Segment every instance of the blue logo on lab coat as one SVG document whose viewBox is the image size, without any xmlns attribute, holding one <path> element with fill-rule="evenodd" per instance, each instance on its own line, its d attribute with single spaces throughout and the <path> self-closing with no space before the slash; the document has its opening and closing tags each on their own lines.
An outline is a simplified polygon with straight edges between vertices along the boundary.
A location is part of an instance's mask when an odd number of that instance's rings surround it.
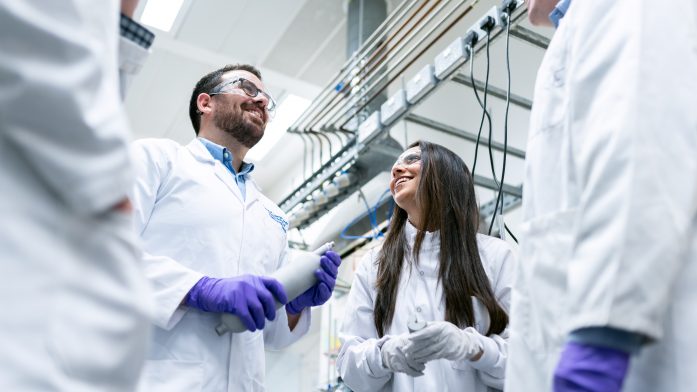
<svg viewBox="0 0 697 392">
<path fill-rule="evenodd" d="M 285 234 L 286 233 L 289 226 L 289 223 L 280 216 L 275 214 L 270 210 L 266 209 L 269 214 L 270 217 L 275 221 L 280 224 L 281 227 Z"/>
</svg>

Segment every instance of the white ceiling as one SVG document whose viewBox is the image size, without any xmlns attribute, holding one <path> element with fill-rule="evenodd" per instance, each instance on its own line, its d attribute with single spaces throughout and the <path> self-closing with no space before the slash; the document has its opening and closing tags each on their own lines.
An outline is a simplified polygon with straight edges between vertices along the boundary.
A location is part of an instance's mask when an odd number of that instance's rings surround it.
<svg viewBox="0 0 697 392">
<path fill-rule="evenodd" d="M 230 63 L 248 63 L 257 66 L 262 72 L 266 87 L 279 102 L 288 93 L 312 100 L 346 60 L 346 20 L 344 0 L 184 0 L 184 4 L 170 32 L 155 30 L 157 36 L 149 59 L 131 86 L 126 103 L 136 137 L 167 137 L 185 143 L 194 135 L 188 119 L 187 105 L 193 87 L 200 77 L 206 73 Z M 136 19 L 140 15 L 147 1 L 142 0 L 136 13 Z M 397 3 L 402 0 L 395 0 L 387 3 Z"/>
</svg>

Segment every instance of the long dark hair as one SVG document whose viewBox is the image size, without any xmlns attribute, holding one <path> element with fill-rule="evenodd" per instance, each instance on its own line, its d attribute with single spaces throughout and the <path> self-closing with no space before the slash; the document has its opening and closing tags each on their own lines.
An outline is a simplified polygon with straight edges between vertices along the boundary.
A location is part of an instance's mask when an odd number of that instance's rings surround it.
<svg viewBox="0 0 697 392">
<path fill-rule="evenodd" d="M 431 232 L 437 230 L 440 240 L 439 282 L 442 286 L 445 300 L 445 319 L 461 328 L 474 325 L 474 314 L 471 296 L 478 298 L 488 310 L 490 323 L 487 335 L 501 333 L 508 324 L 508 315 L 496 300 L 480 259 L 476 238 L 479 221 L 478 209 L 472 176 L 463 160 L 451 151 L 440 145 L 419 140 L 408 147 L 418 146 L 421 150 L 421 175 L 416 194 L 417 202 L 421 208 L 420 223 Z M 413 248 L 409 247 L 404 228 L 408 217 L 406 211 L 396 205 L 393 217 L 377 261 L 378 267 L 376 286 L 377 296 L 373 313 L 378 336 L 382 337 L 392 323 L 402 267 L 410 250 L 416 263 L 426 231 L 419 230 Z"/>
</svg>

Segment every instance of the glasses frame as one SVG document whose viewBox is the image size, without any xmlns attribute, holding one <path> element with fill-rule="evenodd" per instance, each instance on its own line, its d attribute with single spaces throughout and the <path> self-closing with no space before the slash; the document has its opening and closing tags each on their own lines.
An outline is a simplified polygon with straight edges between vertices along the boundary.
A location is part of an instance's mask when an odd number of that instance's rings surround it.
<svg viewBox="0 0 697 392">
<path fill-rule="evenodd" d="M 248 97 L 256 98 L 260 93 L 267 98 L 268 102 L 266 106 L 266 112 L 273 113 L 278 105 L 271 95 L 260 89 L 251 81 L 245 78 L 240 77 L 229 81 L 222 82 L 212 89 L 212 91 L 207 95 L 212 96 L 226 94 L 234 94 L 227 91 L 222 91 L 226 87 L 238 83 L 240 83 L 239 89 L 243 91 Z"/>
</svg>

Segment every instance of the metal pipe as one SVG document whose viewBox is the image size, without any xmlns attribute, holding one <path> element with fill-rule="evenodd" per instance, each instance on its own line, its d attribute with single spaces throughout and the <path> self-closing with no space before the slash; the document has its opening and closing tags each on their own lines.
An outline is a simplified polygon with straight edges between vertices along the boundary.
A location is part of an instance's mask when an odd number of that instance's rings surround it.
<svg viewBox="0 0 697 392">
<path fill-rule="evenodd" d="M 416 114 L 410 113 L 404 119 L 407 121 L 415 123 L 450 135 L 462 138 L 471 142 L 476 142 L 477 138 L 477 135 L 436 121 Z M 523 159 L 525 158 L 525 151 L 509 146 L 507 148 L 507 153 L 513 156 Z M 492 148 L 501 152 L 504 150 L 504 145 L 498 142 L 491 141 Z M 489 145 L 489 140 L 486 138 L 480 138 L 480 144 L 485 145 Z"/>
<path fill-rule="evenodd" d="M 294 124 L 300 129 L 312 128 L 312 125 L 309 125 L 304 128 L 302 124 L 312 124 L 312 121 L 317 118 L 321 118 L 328 111 L 330 111 L 339 104 L 344 97 L 341 93 L 349 87 L 350 82 L 340 91 L 332 90 L 337 92 L 337 94 L 333 95 L 326 105 L 317 105 L 319 112 L 313 108 L 315 112 L 312 117 L 308 119 L 309 115 L 303 114 L 299 120 Z M 371 57 L 366 61 L 370 62 L 375 54 L 379 52 L 382 46 L 386 45 L 394 36 L 391 36 L 387 41 L 372 50 Z M 426 2 L 425 2 L 399 27 L 398 32 L 422 9 Z M 360 66 L 355 75 L 361 74 L 360 73 L 367 64 L 360 65 L 360 62 L 366 59 L 362 59 L 359 61 L 357 60 L 355 65 Z M 348 77 L 356 77 L 346 73 L 344 80 Z M 427 11 L 426 16 L 431 10 L 433 7 Z M 375 68 L 372 66 L 371 71 Z M 435 4 L 441 1 L 439 0 Z M 340 83 L 343 80 L 339 80 Z"/>
<path fill-rule="evenodd" d="M 547 37 L 519 25 L 517 25 L 510 30 L 510 35 L 514 37 L 522 40 L 532 44 L 544 50 L 548 48 L 550 41 Z"/>
<path fill-rule="evenodd" d="M 319 163 L 320 167 L 322 166 L 323 162 L 323 149 L 324 149 L 322 140 L 316 131 L 310 131 L 306 133 L 308 134 L 308 135 L 316 137 L 319 143 Z M 314 167 L 312 169 L 314 172 Z"/>
<path fill-rule="evenodd" d="M 498 191 L 499 187 L 494 181 L 494 180 L 489 178 L 478 175 L 474 175 L 474 184 L 488 189 Z M 507 184 L 503 184 L 502 189 L 503 192 L 522 198 L 522 187 L 518 187 Z"/>
<path fill-rule="evenodd" d="M 311 111 L 325 106 L 324 104 L 320 105 L 321 101 L 329 94 L 335 91 L 334 88 L 338 82 L 345 79 L 353 68 L 355 64 L 368 54 L 372 48 L 372 44 L 383 32 L 392 28 L 412 7 L 420 1 L 414 0 L 410 2 L 402 2 L 394 12 L 388 16 L 387 21 L 370 36 L 358 54 L 348 59 L 326 87 L 321 95 L 314 99 L 309 107 L 292 126 L 293 128 L 300 129 L 300 123 L 304 121 Z M 400 11 L 400 7 L 405 9 Z"/>
<path fill-rule="evenodd" d="M 451 27 L 472 10 L 473 6 L 479 0 L 475 0 L 454 20 L 424 48 L 405 65 L 392 77 L 388 79 L 380 89 L 376 91 L 371 98 L 367 99 L 367 101 L 358 108 L 359 111 L 369 104 L 374 97 L 381 92 L 393 81 L 397 78 L 417 59 L 447 32 Z M 448 17 L 447 16 L 440 21 L 418 42 L 404 55 L 394 63 L 398 65 L 389 69 L 365 91 L 370 91 L 374 89 L 376 85 L 380 84 L 388 75 L 404 62 L 405 58 L 413 52 L 443 24 Z M 450 15 L 455 10 L 464 4 L 467 0 L 462 0 L 447 14 Z M 349 112 L 346 110 L 338 116 L 331 117 L 331 121 L 337 120 L 345 115 Z M 349 122 L 346 120 L 340 126 L 341 128 Z M 364 98 L 365 94 L 360 97 L 358 98 Z"/>
<path fill-rule="evenodd" d="M 476 87 L 477 90 L 484 91 L 485 84 L 479 80 L 475 80 L 474 86 L 473 86 L 469 77 L 462 74 L 463 73 L 457 73 L 451 80 L 469 87 Z M 532 107 L 532 101 L 519 95 L 511 94 L 510 97 L 510 102 L 520 107 L 530 110 Z M 504 100 L 506 100 L 507 94 L 506 90 L 494 86 L 488 85 L 487 90 L 488 94 L 497 98 Z"/>
<path fill-rule="evenodd" d="M 351 97 L 354 102 L 348 105 L 352 107 L 355 102 L 359 102 L 365 98 L 375 86 L 379 84 L 385 77 L 397 67 L 395 66 L 380 74 L 380 78 L 369 87 L 360 88 L 357 96 Z M 430 30 L 425 36 L 404 55 L 397 61 L 397 65 L 409 55 L 437 29 L 448 17 L 452 12 L 466 2 L 466 0 L 461 0 L 446 16 L 437 23 L 435 27 Z M 415 36 L 421 32 L 446 6 L 449 2 L 442 2 L 436 11 L 429 15 L 426 21 L 417 28 L 413 35 Z M 384 88 L 375 93 L 371 98 L 360 106 L 357 111 L 358 112 L 369 104 L 374 97 L 384 90 Z M 322 118 L 315 117 L 314 121 L 309 124 L 308 128 L 313 128 Z M 336 103 L 324 111 L 328 115 L 337 107 Z M 374 75 L 370 75 L 361 82 L 366 83 L 373 80 Z M 399 50 L 408 45 L 408 41 L 399 46 Z M 336 114 L 332 117 L 328 117 L 332 120 L 336 118 Z M 340 115 L 345 115 L 346 111 Z M 326 123 L 333 122 L 328 120 Z M 340 126 L 345 126 L 345 123 Z M 400 72 L 397 76 L 402 73 Z"/>
</svg>

